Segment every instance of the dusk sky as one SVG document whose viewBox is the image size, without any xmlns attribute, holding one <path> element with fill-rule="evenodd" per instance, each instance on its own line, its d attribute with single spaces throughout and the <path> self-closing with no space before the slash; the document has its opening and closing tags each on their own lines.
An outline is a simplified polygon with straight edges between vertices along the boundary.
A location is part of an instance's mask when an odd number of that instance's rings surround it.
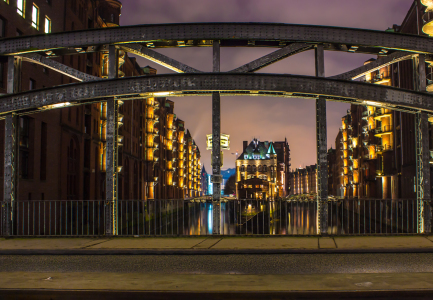
<svg viewBox="0 0 433 300">
<path fill-rule="evenodd" d="M 268 22 L 321 25 L 384 30 L 395 24 L 401 24 L 413 1 L 409 0 L 365 0 L 359 1 L 349 0 L 217 0 L 120 0 L 123 3 L 121 25 L 193 22 Z M 222 132 L 231 135 L 231 150 L 224 153 L 224 169 L 235 167 L 235 151 L 242 152 L 242 141 L 256 137 L 263 141 L 280 141 L 287 138 L 291 150 L 292 168 L 302 167 L 316 163 L 315 101 L 307 99 L 286 99 L 270 97 L 237 97 L 221 97 Z M 211 97 L 181 97 L 169 98 L 175 102 L 175 112 L 178 118 L 183 119 L 201 151 L 202 161 L 207 171 L 211 172 L 210 161 L 210 151 L 206 151 L 206 134 L 211 133 Z M 162 53 L 200 70 L 210 72 L 212 68 L 212 47 L 196 48 L 156 49 Z M 260 70 L 261 73 L 282 73 L 314 76 L 314 51 L 309 51 L 291 57 Z M 275 48 L 221 48 L 221 71 L 228 71 L 276 50 Z M 373 56 L 362 54 L 356 54 L 326 51 L 325 56 L 325 76 L 332 76 L 356 68 Z M 341 123 L 341 119 L 350 105 L 334 102 L 327 102 L 328 136 L 328 147 L 335 147 L 335 138 Z M 137 59 L 141 66 L 150 65 L 158 70 L 158 74 L 172 73 L 172 71 L 142 58 Z"/>
</svg>

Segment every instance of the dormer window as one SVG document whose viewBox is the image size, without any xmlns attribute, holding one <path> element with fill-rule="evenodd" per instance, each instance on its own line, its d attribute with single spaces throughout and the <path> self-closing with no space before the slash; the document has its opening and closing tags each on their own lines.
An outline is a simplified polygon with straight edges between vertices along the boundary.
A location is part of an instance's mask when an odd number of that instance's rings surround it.
<svg viewBox="0 0 433 300">
<path fill-rule="evenodd" d="M 248 154 L 245 154 L 244 157 L 244 159 L 248 159 Z"/>
</svg>

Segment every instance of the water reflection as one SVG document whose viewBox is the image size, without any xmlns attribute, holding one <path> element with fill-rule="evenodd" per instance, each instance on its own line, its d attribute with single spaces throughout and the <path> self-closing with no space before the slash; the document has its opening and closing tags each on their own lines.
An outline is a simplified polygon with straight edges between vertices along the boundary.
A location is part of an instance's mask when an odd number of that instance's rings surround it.
<svg viewBox="0 0 433 300">
<path fill-rule="evenodd" d="M 301 203 L 282 201 L 242 200 L 230 200 L 221 203 L 221 220 L 220 222 L 221 234 L 226 235 L 250 234 L 295 235 L 311 235 L 316 234 L 316 204 L 312 201 Z M 200 202 L 190 202 L 185 205 L 184 234 L 189 235 L 208 235 L 212 234 L 213 226 L 213 207 L 212 203 Z"/>
</svg>

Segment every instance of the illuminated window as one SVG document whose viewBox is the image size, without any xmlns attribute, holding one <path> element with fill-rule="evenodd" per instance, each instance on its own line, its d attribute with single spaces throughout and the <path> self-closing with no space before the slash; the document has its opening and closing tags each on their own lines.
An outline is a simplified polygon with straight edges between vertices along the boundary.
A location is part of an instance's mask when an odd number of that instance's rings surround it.
<svg viewBox="0 0 433 300">
<path fill-rule="evenodd" d="M 17 0 L 17 13 L 24 18 L 25 16 L 25 0 Z"/>
<path fill-rule="evenodd" d="M 35 29 L 39 30 L 39 8 L 34 4 L 33 3 L 32 12 L 32 27 L 37 28 Z"/>
<path fill-rule="evenodd" d="M 45 25 L 44 32 L 47 33 L 51 33 L 51 21 L 46 15 L 45 18 Z"/>
</svg>

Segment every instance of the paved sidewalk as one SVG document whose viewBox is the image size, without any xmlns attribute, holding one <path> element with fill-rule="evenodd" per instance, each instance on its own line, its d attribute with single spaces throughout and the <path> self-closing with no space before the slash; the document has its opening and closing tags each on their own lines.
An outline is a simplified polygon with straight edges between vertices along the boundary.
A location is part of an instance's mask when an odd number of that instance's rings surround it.
<svg viewBox="0 0 433 300">
<path fill-rule="evenodd" d="M 387 237 L 369 236 L 347 237 L 252 237 L 219 237 L 205 236 L 203 237 L 130 237 L 96 238 L 18 238 L 0 239 L 0 254 L 129 254 L 157 254 L 184 253 L 188 254 L 199 253 L 212 254 L 235 253 L 319 253 L 390 252 L 433 252 L 433 236 L 393 236 Z"/>
</svg>

